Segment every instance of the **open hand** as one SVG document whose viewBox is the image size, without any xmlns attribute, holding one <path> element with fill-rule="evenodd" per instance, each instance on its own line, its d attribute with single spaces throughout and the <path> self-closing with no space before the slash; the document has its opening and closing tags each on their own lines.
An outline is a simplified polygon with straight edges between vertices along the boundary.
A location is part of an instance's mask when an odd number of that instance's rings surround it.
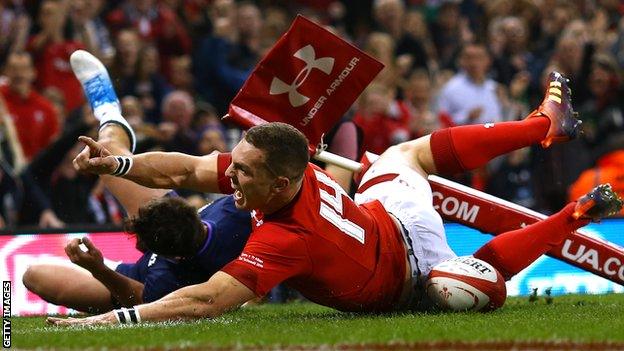
<svg viewBox="0 0 624 351">
<path fill-rule="evenodd" d="M 111 311 L 109 313 L 93 316 L 82 318 L 75 318 L 71 317 L 67 318 L 49 317 L 46 319 L 46 323 L 50 325 L 59 326 L 86 326 L 105 325 L 116 324 L 118 323 Z"/>
</svg>

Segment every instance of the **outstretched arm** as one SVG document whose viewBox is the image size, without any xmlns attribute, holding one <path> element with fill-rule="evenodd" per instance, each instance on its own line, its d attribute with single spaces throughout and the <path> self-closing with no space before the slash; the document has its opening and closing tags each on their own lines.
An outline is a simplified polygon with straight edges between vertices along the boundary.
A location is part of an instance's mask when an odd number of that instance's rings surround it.
<svg viewBox="0 0 624 351">
<path fill-rule="evenodd" d="M 132 161 L 132 166 L 129 171 L 124 177 L 138 184 L 152 188 L 184 188 L 204 192 L 219 193 L 218 185 L 217 154 L 213 154 L 201 157 L 187 155 L 182 153 L 160 152 L 150 152 L 138 155 L 128 156 Z M 73 161 L 75 168 L 80 171 L 98 174 L 113 174 L 119 165 L 119 161 L 103 146 L 89 137 L 80 137 L 79 140 L 85 143 L 86 147 Z"/>
<path fill-rule="evenodd" d="M 225 312 L 236 308 L 255 297 L 252 291 L 227 273 L 218 272 L 205 283 L 185 287 L 170 294 L 157 301 L 147 304 L 139 305 L 134 308 L 139 314 L 141 321 L 190 320 L 217 317 Z M 105 314 L 84 318 L 77 319 L 71 318 L 65 319 L 49 317 L 46 323 L 54 325 L 85 325 L 118 324 L 114 311 Z"/>
</svg>

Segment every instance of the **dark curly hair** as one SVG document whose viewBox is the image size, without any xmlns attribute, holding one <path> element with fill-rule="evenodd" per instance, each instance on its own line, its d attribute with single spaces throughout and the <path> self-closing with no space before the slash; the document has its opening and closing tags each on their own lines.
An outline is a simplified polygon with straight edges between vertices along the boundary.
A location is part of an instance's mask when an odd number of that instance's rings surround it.
<svg viewBox="0 0 624 351">
<path fill-rule="evenodd" d="M 297 180 L 301 178 L 309 161 L 308 140 L 301 132 L 292 126 L 285 123 L 276 122 L 256 126 L 248 130 L 244 137 L 247 142 L 264 152 L 266 156 L 266 165 L 271 172 L 278 176 L 284 176 L 290 179 Z"/>
<path fill-rule="evenodd" d="M 196 254 L 203 242 L 204 226 L 199 217 L 196 209 L 179 197 L 162 197 L 151 201 L 139 208 L 137 216 L 127 219 L 125 225 L 126 232 L 137 236 L 137 241 L 151 251 L 157 254 L 170 257 L 191 257 Z"/>
</svg>

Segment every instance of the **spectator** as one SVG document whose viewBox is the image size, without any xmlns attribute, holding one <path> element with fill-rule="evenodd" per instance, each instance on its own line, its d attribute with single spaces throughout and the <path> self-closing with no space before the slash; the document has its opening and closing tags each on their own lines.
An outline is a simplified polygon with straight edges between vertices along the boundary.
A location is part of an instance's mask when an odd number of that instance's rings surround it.
<svg viewBox="0 0 624 351">
<path fill-rule="evenodd" d="M 54 109 L 57 119 L 59 127 L 59 130 L 63 130 L 67 117 L 67 112 L 65 109 L 65 100 L 63 92 L 58 89 L 54 87 L 49 87 L 42 92 L 42 95 L 49 101 L 50 101 Z"/>
<path fill-rule="evenodd" d="M 12 169 L 19 173 L 25 167 L 27 163 L 21 144 L 18 139 L 18 133 L 5 101 L 3 94 L 0 94 L 0 162 L 10 165 Z"/>
<path fill-rule="evenodd" d="M 117 33 L 119 31 L 126 28 L 134 28 L 142 40 L 155 44 L 158 49 L 163 67 L 163 72 L 166 77 L 170 77 L 169 72 L 170 59 L 174 56 L 188 54 L 191 52 L 191 39 L 186 30 L 183 24 L 175 13 L 171 9 L 166 6 L 161 6 L 156 0 L 129 0 L 123 2 L 118 8 L 109 13 L 107 19 L 113 33 Z"/>
<path fill-rule="evenodd" d="M 405 16 L 405 20 L 404 24 L 405 30 L 408 35 L 421 43 L 428 59 L 424 66 L 428 67 L 430 71 L 437 71 L 438 67 L 438 62 L 436 59 L 436 50 L 431 37 L 431 33 L 429 31 L 428 25 L 424 16 L 421 11 L 409 10 Z"/>
<path fill-rule="evenodd" d="M 357 161 L 361 159 L 364 152 L 362 148 L 363 134 L 361 129 L 347 115 L 342 118 L 333 128 L 324 135 L 323 142 L 326 146 L 326 151 L 343 157 L 352 160 Z M 357 185 L 353 180 L 354 176 L 353 172 L 332 164 L 327 164 L 313 159 L 313 163 L 326 170 L 339 185 L 352 197 L 355 193 Z"/>
<path fill-rule="evenodd" d="M 372 32 L 369 36 L 364 49 L 367 53 L 384 64 L 384 68 L 373 81 L 383 85 L 394 88 L 399 82 L 399 76 L 394 55 L 395 47 L 395 41 L 389 34 L 381 32 Z"/>
<path fill-rule="evenodd" d="M 28 38 L 31 21 L 29 16 L 22 9 L 16 8 L 10 8 L 8 1 L 0 1 L 0 67 L 4 66 L 7 56 L 12 53 L 23 51 L 26 45 Z"/>
<path fill-rule="evenodd" d="M 2 94 L 0 94 L 0 228 L 11 227 L 16 225 L 18 221 L 18 206 L 22 202 L 23 190 L 18 176 L 21 171 L 26 165 L 26 161 L 24 157 L 22 148 L 17 138 L 17 134 L 15 126 L 11 118 Z"/>
<path fill-rule="evenodd" d="M 171 91 L 171 87 L 162 74 L 160 74 L 160 66 L 157 48 L 151 45 L 147 45 L 142 47 L 138 53 L 138 58 L 136 62 L 136 67 L 132 75 L 120 79 L 118 83 L 119 87 L 119 93 L 121 96 L 132 95 L 138 97 L 144 110 L 147 121 L 156 124 L 162 120 L 160 107 L 165 96 Z"/>
<path fill-rule="evenodd" d="M 498 82 L 505 85 L 509 85 L 514 77 L 521 72 L 527 72 L 533 63 L 534 59 L 527 47 L 528 41 L 528 29 L 524 21 L 520 17 L 508 16 L 510 17 L 498 18 L 491 22 L 489 31 L 490 39 L 490 46 L 493 56 L 493 60 L 492 64 L 494 75 L 494 79 Z"/>
<path fill-rule="evenodd" d="M 571 81 L 570 88 L 575 92 L 574 101 L 578 106 L 582 105 L 589 96 L 589 92 L 587 84 L 591 63 L 591 58 L 595 52 L 595 48 L 585 23 L 580 20 L 570 22 L 561 35 L 557 43 L 556 48 L 552 56 L 550 64 L 554 66 Z"/>
<path fill-rule="evenodd" d="M 209 1 L 205 0 L 162 0 L 160 5 L 165 5 L 175 13 L 192 39 L 193 46 L 196 46 L 198 38 L 203 34 L 211 31 L 211 24 L 207 9 Z"/>
<path fill-rule="evenodd" d="M 261 44 L 260 36 L 262 27 L 262 15 L 257 6 L 250 2 L 242 2 L 237 5 L 234 20 L 229 10 L 225 10 L 222 15 L 215 11 L 219 17 L 213 18 L 214 26 L 214 34 L 204 39 L 195 52 L 193 63 L 196 89 L 202 99 L 213 104 L 220 114 L 225 114 L 227 110 L 227 105 L 241 87 L 260 58 Z M 215 9 L 219 5 L 227 9 L 228 2 L 222 1 L 214 4 Z"/>
<path fill-rule="evenodd" d="M 136 133 L 137 140 L 136 151 L 138 153 L 156 149 L 161 149 L 159 142 L 162 136 L 156 125 L 145 120 L 145 114 L 140 101 L 137 97 L 130 95 L 121 98 L 120 102 L 123 115 Z"/>
<path fill-rule="evenodd" d="M 487 76 L 491 61 L 487 48 L 481 44 L 468 44 L 463 48 L 459 57 L 459 65 L 462 70 L 458 73 L 442 88 L 438 101 L 438 112 L 447 113 L 455 125 L 476 124 L 501 121 L 503 114 L 497 91 L 498 84 Z"/>
<path fill-rule="evenodd" d="M 8 85 L 0 87 L 0 91 L 7 105 L 8 110 L 15 124 L 20 142 L 27 160 L 32 159 L 36 154 L 50 143 L 59 131 L 58 117 L 51 103 L 41 95 L 35 91 L 32 84 L 35 78 L 35 72 L 31 56 L 26 53 L 14 53 L 9 56 L 5 69 L 5 73 L 8 79 Z"/>
<path fill-rule="evenodd" d="M 41 30 L 30 38 L 27 49 L 32 53 L 37 71 L 37 77 L 36 86 L 41 90 L 50 87 L 55 87 L 62 91 L 66 102 L 65 109 L 71 111 L 82 105 L 85 102 L 80 84 L 74 76 L 69 64 L 69 57 L 74 50 L 86 48 L 82 43 L 65 38 L 64 30 L 67 20 L 69 0 L 44 0 L 40 6 L 38 20 Z"/>
<path fill-rule="evenodd" d="M 61 135 L 51 144 L 34 158 L 27 168 L 26 172 L 41 190 L 45 200 L 40 204 L 33 204 L 25 203 L 24 210 L 24 216 L 26 220 L 36 214 L 39 206 L 49 206 L 51 212 L 58 216 L 57 220 L 62 226 L 62 222 L 83 224 L 90 223 L 96 223 L 89 202 L 89 194 L 96 178 L 75 172 L 72 165 L 72 156 L 82 149 L 81 145 L 76 143 L 77 136 L 86 134 L 99 123 L 93 116 L 91 110 L 87 107 L 74 111 L 67 119 L 66 127 Z"/>
<path fill-rule="evenodd" d="M 194 90 L 193 84 L 192 65 L 191 57 L 188 55 L 183 55 L 175 57 L 171 61 L 171 69 L 172 75 L 170 83 L 174 89 L 179 90 L 183 90 L 192 94 L 193 94 Z"/>
<path fill-rule="evenodd" d="M 84 43 L 88 47 L 90 52 L 104 60 L 104 62 L 110 63 L 114 55 L 114 49 L 110 37 L 110 33 L 104 22 L 100 16 L 106 2 L 102 0 L 73 0 L 70 15 L 71 22 L 74 27 L 74 40 Z"/>
<path fill-rule="evenodd" d="M 191 127 L 193 117 L 195 113 L 195 105 L 192 97 L 187 92 L 181 91 L 173 91 L 165 97 L 162 104 L 163 120 L 158 127 L 161 133 L 161 143 L 166 151 L 176 151 L 194 155 L 198 155 L 197 144 L 197 136 Z"/>
<path fill-rule="evenodd" d="M 380 84 L 370 84 L 360 97 L 358 107 L 355 113 L 353 120 L 363 131 L 363 136 L 362 149 L 373 153 L 380 154 L 392 145 L 408 140 L 409 134 L 407 123 L 409 118 L 407 109 L 404 104 L 399 102 L 394 99 L 394 90 Z"/>
<path fill-rule="evenodd" d="M 136 74 L 139 58 L 139 53 L 142 47 L 142 43 L 136 31 L 132 29 L 123 29 L 118 32 L 115 41 L 115 56 L 113 60 L 110 74 L 118 91 L 123 87 L 123 83 L 127 80 L 131 80 Z"/>
<path fill-rule="evenodd" d="M 572 19 L 576 16 L 574 7 L 570 4 L 565 2 L 556 2 L 552 8 L 546 3 L 540 3 L 540 13 L 542 14 L 541 25 L 538 27 L 541 31 L 534 46 L 534 52 L 538 57 L 542 58 L 544 62 L 541 66 L 545 68 L 547 59 L 552 55 L 557 44 L 559 38 L 564 29 Z"/>
<path fill-rule="evenodd" d="M 220 128 L 214 127 L 207 127 L 200 135 L 198 145 L 198 151 L 199 155 L 207 155 L 211 153 L 216 151 L 221 152 L 227 152 L 225 136 L 223 132 Z"/>
<path fill-rule="evenodd" d="M 276 6 L 271 6 L 264 9 L 264 19 L 262 29 L 261 42 L 261 47 L 263 50 L 271 47 L 288 29 L 290 22 L 290 16 L 284 8 Z"/>
<path fill-rule="evenodd" d="M 595 147 L 601 144 L 612 135 L 624 131 L 624 114 L 621 103 L 619 99 L 622 93 L 621 86 L 620 70 L 614 58 L 607 54 L 597 54 L 594 57 L 588 84 L 591 97 L 579 109 L 580 115 L 583 122 L 583 127 L 584 133 L 582 137 L 591 147 Z"/>
<path fill-rule="evenodd" d="M 27 166 L 64 129 L 75 127 L 81 112 L 71 106 L 81 106 L 83 98 L 66 61 L 72 49 L 83 46 L 103 59 L 122 98 L 123 109 L 137 132 L 139 150 L 158 148 L 193 150 L 195 154 L 223 148 L 228 149 L 240 139 L 240 129 L 227 127 L 218 119 L 226 112 L 229 103 L 265 51 L 287 30 L 295 13 L 303 13 L 353 42 L 387 65 L 354 108 L 354 120 L 365 128 L 364 148 L 380 151 L 397 141 L 458 123 L 480 123 L 522 118 L 541 98 L 541 76 L 552 69 L 560 70 L 571 79 L 575 107 L 581 114 L 585 131 L 582 141 L 574 141 L 574 148 L 533 149 L 518 160 L 504 159 L 487 169 L 502 177 L 491 182 L 505 181 L 528 163 L 541 177 L 533 192 L 536 208 L 547 211 L 559 208 L 566 200 L 567 188 L 584 169 L 595 163 L 597 149 L 602 151 L 609 136 L 622 131 L 620 72 L 624 62 L 624 24 L 613 0 L 588 5 L 584 2 L 519 0 L 469 1 L 442 0 L 428 1 L 379 0 L 369 1 L 280 1 L 188 0 L 50 0 L 30 1 L 0 1 L 0 66 L 5 67 L 7 76 L 0 77 L 0 95 L 9 97 L 5 103 L 17 132 L 11 133 L 5 117 L 2 145 L 0 193 L 22 191 L 12 201 L 18 206 L 27 204 L 27 211 L 5 217 L 5 222 L 56 225 L 63 222 L 54 216 L 54 199 L 45 190 L 51 179 Z M 31 50 L 39 75 L 32 74 L 28 90 L 45 96 L 30 105 L 30 93 L 17 99 L 7 59 L 27 49 Z M 115 209 L 108 215 L 109 197 L 96 186 L 90 196 L 67 199 L 68 203 L 90 202 L 97 222 L 118 220 Z M 197 106 L 186 96 L 164 104 L 165 97 L 173 88 L 199 98 Z M 447 91 L 463 74 L 468 92 L 483 91 L 470 97 L 462 90 Z M 460 55 L 460 47 L 473 49 L 480 46 L 475 60 Z M 27 155 L 20 159 L 9 144 L 11 137 Z M 452 102 L 457 114 L 439 109 L 445 99 Z M 163 118 L 162 107 L 167 104 L 180 111 Z M 528 205 L 528 199 L 497 193 Z M 47 99 L 55 109 L 42 107 L 36 104 Z M 69 173 L 57 171 L 69 183 Z M 28 111 L 15 114 L 16 105 Z M 485 47 L 469 43 L 487 41 Z M 58 213 L 62 220 L 75 220 Z M 53 168 L 61 164 L 62 154 Z M 461 70 L 457 74 L 455 61 Z"/>
<path fill-rule="evenodd" d="M 453 68 L 455 57 L 460 48 L 467 43 L 473 41 L 474 37 L 469 27 L 467 19 L 461 16 L 458 1 L 446 0 L 441 2 L 435 19 L 431 24 L 431 32 L 437 55 L 440 68 L 445 69 Z"/>
<path fill-rule="evenodd" d="M 427 68 L 428 57 L 422 42 L 416 37 L 406 30 L 405 22 L 406 20 L 406 10 L 403 0 L 376 0 L 373 6 L 374 16 L 377 24 L 381 30 L 391 35 L 395 42 L 394 56 L 400 61 L 404 61 L 405 70 L 404 74 L 407 75 L 412 70 L 416 68 Z"/>
<path fill-rule="evenodd" d="M 426 71 L 421 69 L 412 73 L 405 89 L 405 105 L 409 112 L 409 116 L 408 126 L 410 134 L 410 138 L 414 139 L 422 136 L 427 135 L 440 128 L 441 124 L 441 119 L 449 117 L 443 116 L 439 116 L 433 111 L 432 100 L 432 96 L 434 89 L 433 83 L 429 75 Z"/>
</svg>

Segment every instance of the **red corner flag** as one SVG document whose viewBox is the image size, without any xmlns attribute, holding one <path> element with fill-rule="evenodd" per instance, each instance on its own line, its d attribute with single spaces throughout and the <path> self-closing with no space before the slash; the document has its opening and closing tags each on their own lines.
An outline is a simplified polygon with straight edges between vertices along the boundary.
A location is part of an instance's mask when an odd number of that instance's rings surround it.
<svg viewBox="0 0 624 351">
<path fill-rule="evenodd" d="M 299 14 L 286 34 L 282 36 L 266 56 L 261 60 L 229 106 L 229 117 L 241 127 L 248 128 L 261 123 L 278 121 L 293 125 L 307 136 L 312 147 L 319 143 L 322 134 L 328 131 L 342 116 L 371 81 L 384 68 L 382 64 L 342 39 Z"/>
</svg>

